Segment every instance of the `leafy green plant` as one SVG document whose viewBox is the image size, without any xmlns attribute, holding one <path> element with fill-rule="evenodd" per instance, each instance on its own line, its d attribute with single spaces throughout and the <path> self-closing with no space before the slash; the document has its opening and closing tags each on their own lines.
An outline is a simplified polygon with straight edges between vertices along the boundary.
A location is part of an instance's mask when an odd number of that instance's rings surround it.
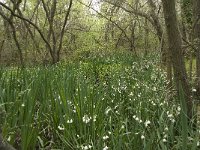
<svg viewBox="0 0 200 150">
<path fill-rule="evenodd" d="M 101 53 L 89 55 L 89 58 L 79 61 L 75 60 L 66 64 L 61 63 L 54 66 L 29 68 L 23 69 L 12 68 L 8 69 L 1 69 L 0 74 L 1 78 L 0 83 L 0 108 L 5 114 L 4 121 L 2 121 L 3 136 L 12 144 L 22 150 L 39 148 L 44 149 L 52 148 L 57 149 L 119 149 L 144 149 L 148 150 L 153 149 L 181 149 L 183 146 L 195 149 L 197 145 L 199 133 L 194 131 L 191 125 L 185 122 L 182 111 L 184 107 L 175 99 L 172 98 L 174 94 L 167 89 L 166 73 L 159 69 L 157 63 L 157 59 L 154 55 L 145 57 L 137 58 L 130 54 L 123 54 L 119 52 L 112 55 L 105 55 Z M 189 140 L 186 138 L 187 130 L 192 140 L 187 146 L 182 144 Z M 168 100 L 173 99 L 173 102 Z"/>
</svg>

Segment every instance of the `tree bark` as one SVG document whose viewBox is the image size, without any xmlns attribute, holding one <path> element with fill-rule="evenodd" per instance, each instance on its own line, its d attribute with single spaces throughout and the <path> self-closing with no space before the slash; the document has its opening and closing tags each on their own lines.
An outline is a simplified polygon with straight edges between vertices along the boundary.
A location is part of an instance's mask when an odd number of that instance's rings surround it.
<svg viewBox="0 0 200 150">
<path fill-rule="evenodd" d="M 196 83 L 196 87 L 198 99 L 200 99 L 200 0 L 193 0 L 193 18 L 194 28 L 194 32 L 193 34 L 194 38 L 193 38 L 196 50 L 195 55 L 196 53 L 196 80 L 197 78 Z"/>
<path fill-rule="evenodd" d="M 183 54 L 182 56 L 182 49 L 181 44 L 182 46 L 182 41 L 180 33 L 178 27 L 177 19 L 176 14 L 175 4 L 175 0 L 162 0 L 164 15 L 166 27 L 167 35 L 168 35 L 169 49 L 171 54 L 172 64 L 174 72 L 174 77 L 178 93 L 179 93 L 179 87 L 182 87 L 184 94 L 185 99 L 187 106 L 187 114 L 189 118 L 192 118 L 192 105 L 191 90 L 189 86 L 188 79 L 185 66 Z"/>
<path fill-rule="evenodd" d="M 2 18 L 8 22 L 11 28 L 12 35 L 18 50 L 19 57 L 21 66 L 23 69 L 24 65 L 24 62 L 23 55 L 21 47 L 17 38 L 17 35 L 15 27 L 13 21 L 13 17 L 12 13 L 10 17 L 7 17 L 3 12 L 1 6 L 0 8 L 0 16 L 2 16 Z M 16 8 L 15 7 L 14 5 L 13 12 L 14 12 Z"/>
</svg>

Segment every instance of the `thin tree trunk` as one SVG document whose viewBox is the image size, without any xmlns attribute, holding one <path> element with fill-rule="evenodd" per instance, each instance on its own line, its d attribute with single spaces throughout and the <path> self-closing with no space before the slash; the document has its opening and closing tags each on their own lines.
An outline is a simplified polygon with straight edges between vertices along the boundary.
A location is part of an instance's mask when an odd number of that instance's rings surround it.
<svg viewBox="0 0 200 150">
<path fill-rule="evenodd" d="M 193 14 L 194 18 L 193 16 L 194 28 L 194 32 L 193 34 L 194 38 L 193 38 L 196 49 L 196 76 L 196 85 L 197 95 L 200 100 L 200 0 L 193 0 Z"/>
<path fill-rule="evenodd" d="M 2 42 L 1 40 L 0 49 L 0 61 L 1 59 L 3 48 L 5 41 L 4 39 Z"/>
<path fill-rule="evenodd" d="M 24 63 L 22 50 L 18 40 L 17 37 L 16 31 L 15 27 L 13 23 L 13 19 L 12 14 L 9 18 L 7 17 L 6 17 L 1 8 L 0 10 L 0 14 L 2 17 L 4 19 L 8 22 L 11 28 L 12 35 L 18 50 L 19 57 L 20 59 L 20 63 L 22 67 L 24 67 Z"/>
<path fill-rule="evenodd" d="M 149 54 L 148 53 L 149 45 L 149 32 L 147 19 L 145 19 L 145 35 L 144 39 L 145 43 L 145 55 Z"/>
<path fill-rule="evenodd" d="M 182 41 L 180 33 L 178 27 L 177 19 L 176 14 L 175 4 L 175 0 L 162 0 L 165 21 L 168 38 L 169 45 L 169 49 L 171 54 L 172 62 L 174 73 L 174 78 L 175 80 L 178 93 L 179 93 L 179 87 L 181 86 L 183 90 L 185 99 L 187 106 L 187 114 L 189 118 L 192 118 L 192 107 L 191 90 L 189 86 L 184 60 L 184 58 L 182 54 L 182 49 L 181 44 L 182 46 Z"/>
</svg>

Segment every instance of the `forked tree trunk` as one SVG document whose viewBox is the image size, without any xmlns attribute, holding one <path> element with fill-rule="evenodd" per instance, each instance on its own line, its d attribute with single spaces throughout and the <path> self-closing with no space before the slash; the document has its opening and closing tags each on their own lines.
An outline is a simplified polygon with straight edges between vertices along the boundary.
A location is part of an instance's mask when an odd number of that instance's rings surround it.
<svg viewBox="0 0 200 150">
<path fill-rule="evenodd" d="M 184 58 L 182 54 L 182 47 L 181 49 L 182 41 L 181 36 L 179 31 L 178 26 L 176 14 L 175 5 L 175 0 L 162 0 L 165 21 L 168 38 L 169 46 L 169 50 L 171 54 L 172 64 L 174 72 L 174 78 L 176 83 L 177 91 L 179 91 L 180 84 L 183 90 L 185 99 L 187 106 L 187 113 L 189 118 L 193 117 L 192 116 L 192 107 L 191 90 L 189 86 L 184 60 Z"/>
</svg>

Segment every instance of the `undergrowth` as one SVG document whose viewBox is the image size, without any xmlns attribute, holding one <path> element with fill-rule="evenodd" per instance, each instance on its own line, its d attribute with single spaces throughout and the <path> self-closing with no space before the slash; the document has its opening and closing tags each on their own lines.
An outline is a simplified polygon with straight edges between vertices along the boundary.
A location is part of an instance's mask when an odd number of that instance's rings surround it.
<svg viewBox="0 0 200 150">
<path fill-rule="evenodd" d="M 0 122 L 4 138 L 18 149 L 26 150 L 37 149 L 64 149 L 68 150 L 72 149 L 117 150 L 137 150 L 141 149 L 150 150 L 160 149 L 164 150 L 173 149 L 182 149 L 186 145 L 185 149 L 196 149 L 198 145 L 199 132 L 189 126 L 185 129 L 181 118 L 182 108 L 178 100 L 174 98 L 174 94 L 167 89 L 166 73 L 159 68 L 157 57 L 153 55 L 146 57 L 135 57 L 129 53 L 118 53 L 109 55 L 103 54 L 85 56 L 67 63 L 61 63 L 54 66 L 42 67 L 35 67 L 23 69 L 11 68 L 2 68 L 0 71 Z M 185 140 L 184 136 L 187 138 L 187 144 L 183 143 Z M 183 136 L 183 129 L 186 133 Z"/>
</svg>

